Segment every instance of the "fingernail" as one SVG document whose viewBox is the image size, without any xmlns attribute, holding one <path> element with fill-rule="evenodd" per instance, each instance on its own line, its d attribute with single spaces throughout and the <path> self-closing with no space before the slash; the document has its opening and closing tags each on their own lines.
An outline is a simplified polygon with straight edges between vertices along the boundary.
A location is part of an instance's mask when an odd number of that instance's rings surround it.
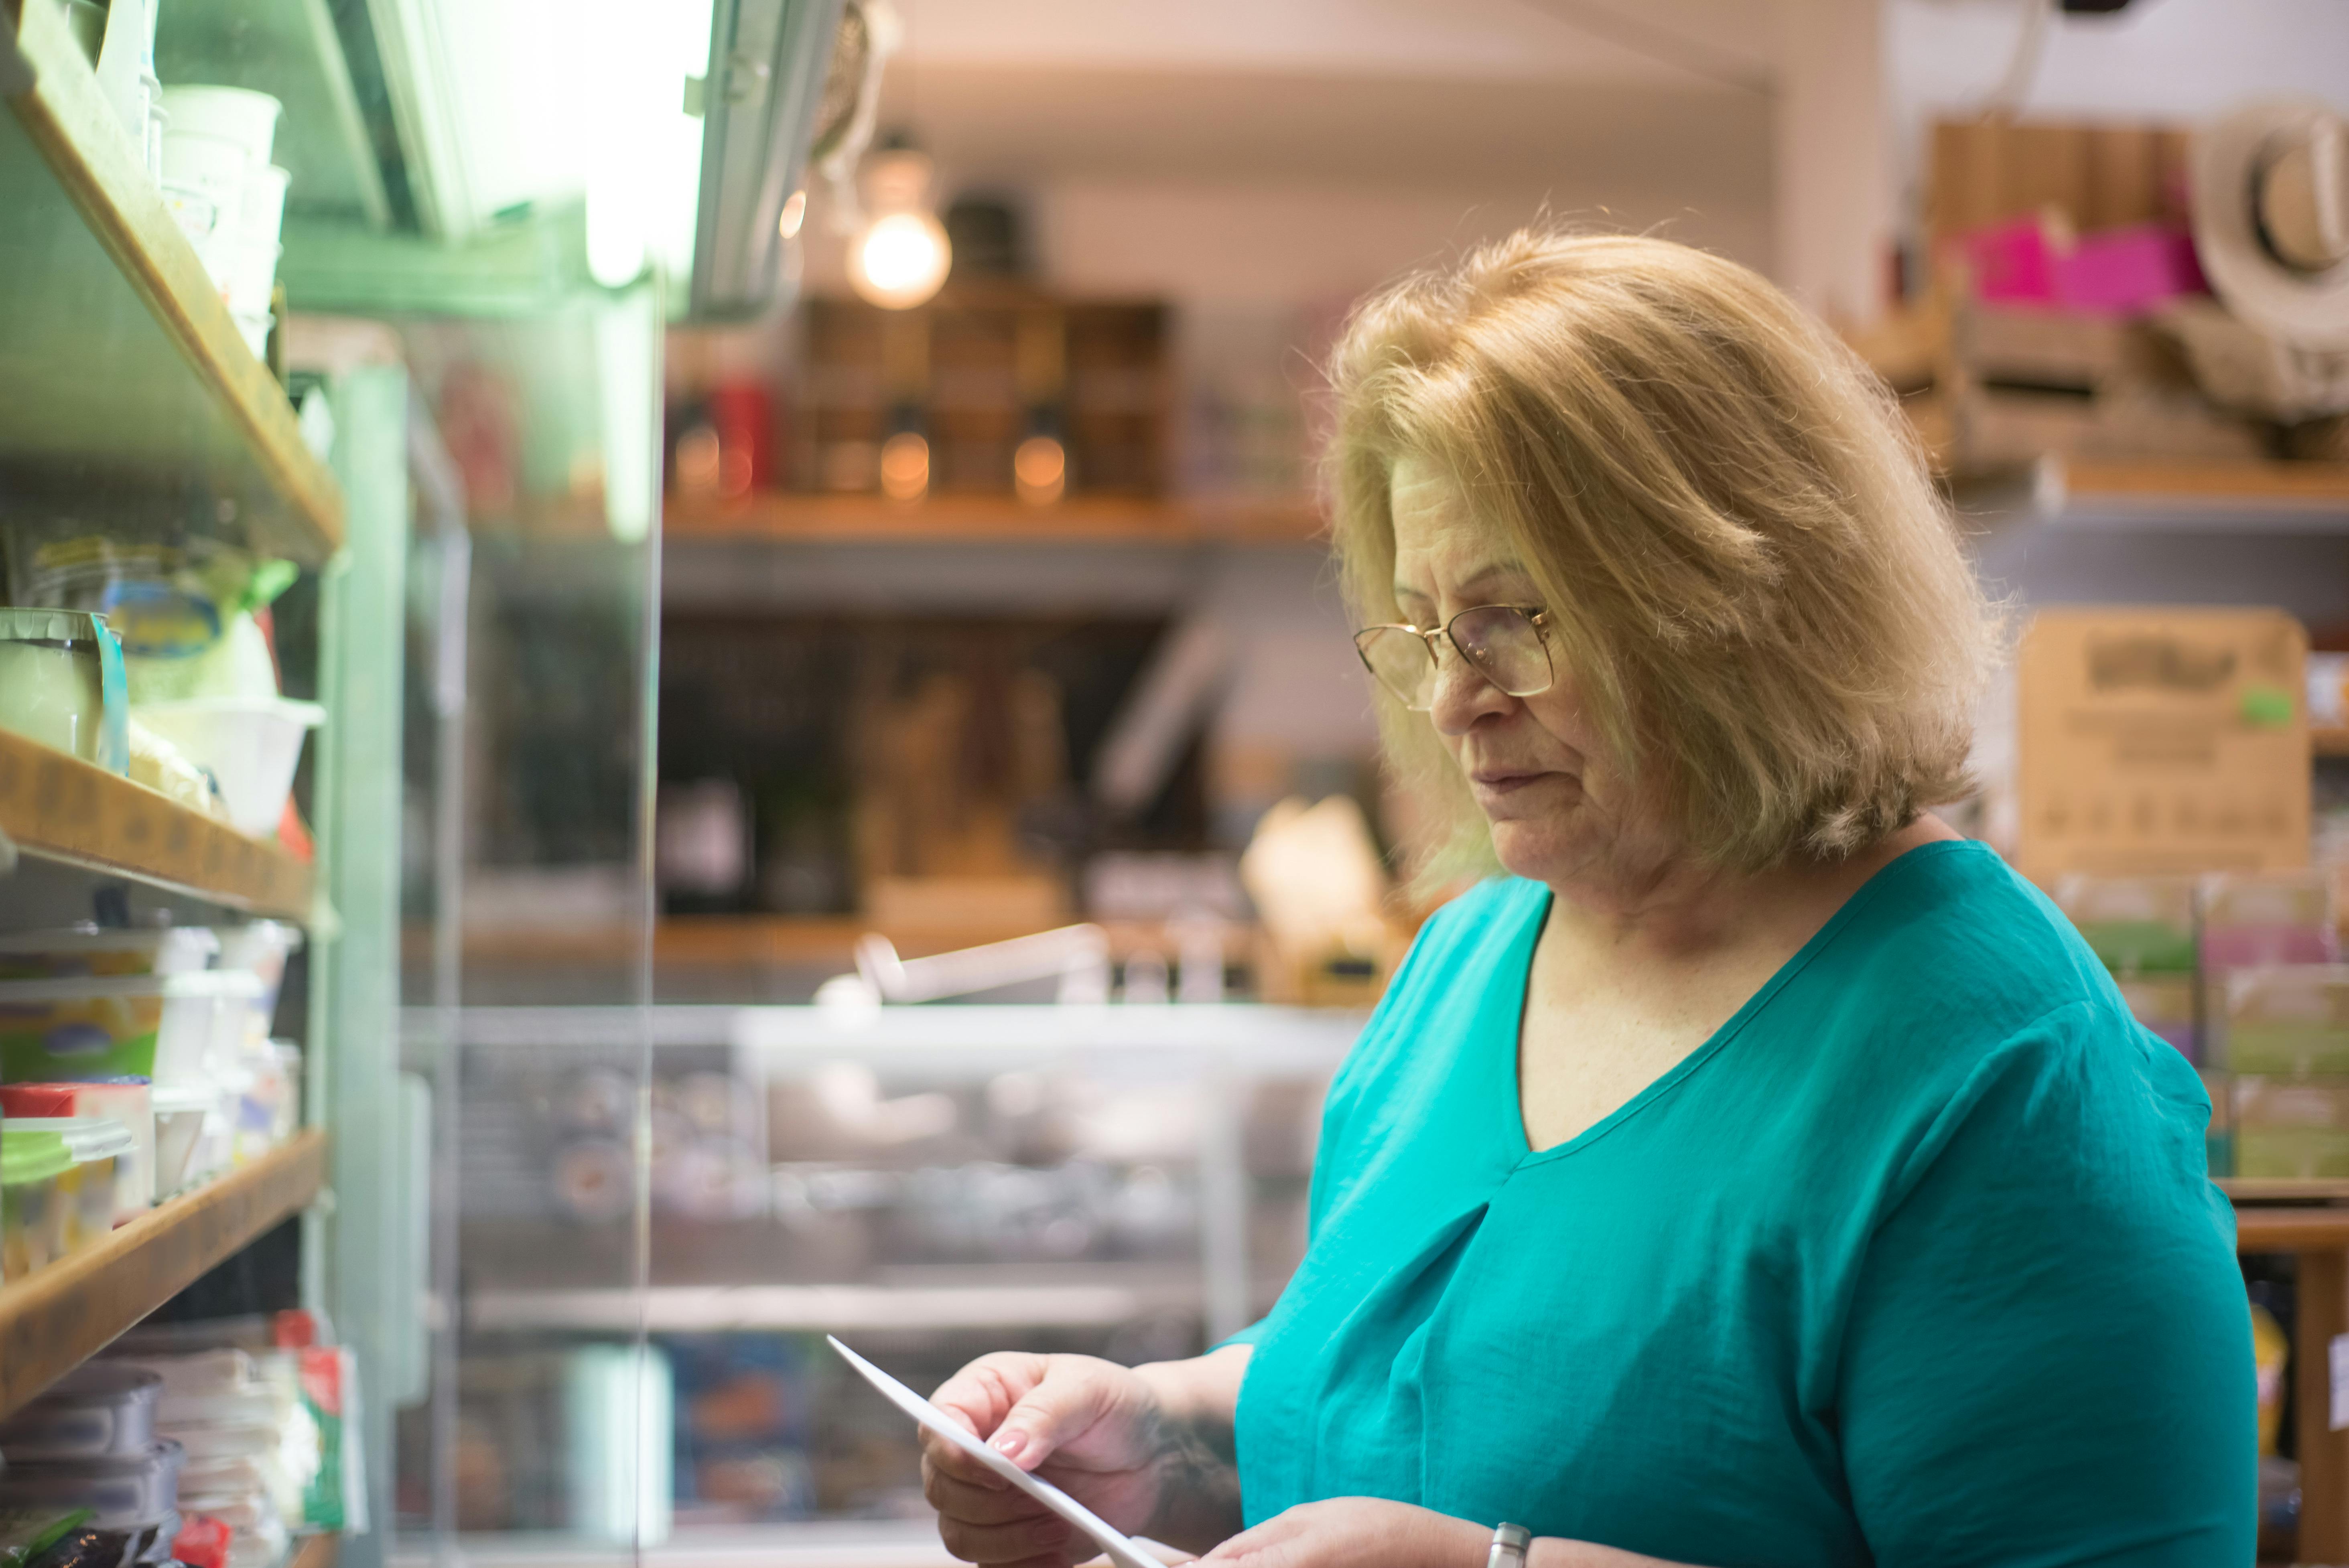
<svg viewBox="0 0 2349 1568">
<path fill-rule="evenodd" d="M 1013 1431 L 998 1436 L 993 1441 L 992 1446 L 1007 1458 L 1016 1459 L 1027 1447 L 1028 1440 L 1025 1434 L 1018 1431 Z"/>
</svg>

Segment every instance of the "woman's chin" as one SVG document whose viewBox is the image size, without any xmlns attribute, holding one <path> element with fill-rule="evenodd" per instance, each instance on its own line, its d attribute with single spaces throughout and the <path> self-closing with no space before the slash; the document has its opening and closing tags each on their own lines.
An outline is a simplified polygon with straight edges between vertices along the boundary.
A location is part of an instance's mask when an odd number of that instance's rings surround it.
<svg viewBox="0 0 2349 1568">
<path fill-rule="evenodd" d="M 1492 840 L 1496 858 L 1509 875 L 1551 883 L 1562 879 L 1570 866 L 1588 858 L 1587 852 L 1578 857 L 1575 843 L 1551 825 L 1516 820 L 1492 822 Z"/>
</svg>

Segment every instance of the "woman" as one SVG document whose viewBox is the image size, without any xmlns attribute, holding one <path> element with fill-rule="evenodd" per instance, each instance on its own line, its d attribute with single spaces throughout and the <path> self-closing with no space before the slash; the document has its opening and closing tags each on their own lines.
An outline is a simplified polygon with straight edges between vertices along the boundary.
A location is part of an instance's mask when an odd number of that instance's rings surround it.
<svg viewBox="0 0 2349 1568">
<path fill-rule="evenodd" d="M 1520 234 L 1367 304 L 1335 356 L 1337 541 L 1396 762 L 1454 806 L 1453 864 L 1479 854 L 1503 871 L 1433 917 L 1330 1090 L 1305 1260 L 1269 1318 L 1200 1359 L 1126 1369 L 1081 1357 L 988 1356 L 946 1384 L 937 1402 L 1121 1527 L 1251 1568 L 1578 1568 L 1581 1565 L 2228 1565 L 2252 1560 L 2255 1449 L 2248 1326 L 2227 1206 L 2204 1176 L 2205 1096 L 2183 1058 L 2137 1026 L 2097 963 L 2044 898 L 1925 810 L 1959 795 L 1991 620 L 1898 415 L 1851 356 L 1764 281 L 1730 263 L 1654 239 Z M 950 1550 L 983 1563 L 1058 1568 L 1092 1552 L 1018 1493 L 934 1442 L 925 1473 Z"/>
</svg>

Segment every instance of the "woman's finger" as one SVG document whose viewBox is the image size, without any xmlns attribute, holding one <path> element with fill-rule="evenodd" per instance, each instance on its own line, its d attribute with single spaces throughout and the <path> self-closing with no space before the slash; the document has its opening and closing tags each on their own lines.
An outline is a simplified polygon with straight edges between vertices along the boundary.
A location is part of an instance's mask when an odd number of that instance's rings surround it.
<svg viewBox="0 0 2349 1568">
<path fill-rule="evenodd" d="M 950 1553 L 967 1561 L 988 1563 L 1012 1562 L 1032 1557 L 1057 1555 L 1065 1558 L 1074 1534 L 1069 1525 L 1053 1515 L 1040 1519 L 998 1524 L 982 1524 L 942 1516 L 938 1524 L 941 1541 Z"/>
<path fill-rule="evenodd" d="M 1041 1502 L 1014 1489 L 987 1471 L 987 1479 L 992 1485 L 978 1485 L 925 1460 L 923 1468 L 925 1498 L 941 1514 L 973 1522 L 988 1524 L 1054 1517 Z"/>
<path fill-rule="evenodd" d="M 1024 1470 L 1032 1471 L 1058 1450 L 1091 1429 L 1112 1409 L 1118 1391 L 1096 1366 L 1080 1361 L 1071 1370 L 1047 1375 L 1012 1405 L 988 1439 L 989 1446 Z"/>
<path fill-rule="evenodd" d="M 1045 1355 L 1018 1352 L 999 1352 L 984 1356 L 965 1366 L 933 1393 L 929 1400 L 981 1439 L 989 1436 L 1010 1408 L 1047 1377 L 1050 1360 Z"/>
<path fill-rule="evenodd" d="M 1006 1492 L 1012 1491 L 1011 1485 L 980 1461 L 944 1438 L 926 1430 L 918 1438 L 925 1467 L 957 1478 L 968 1484 L 984 1490 Z"/>
</svg>

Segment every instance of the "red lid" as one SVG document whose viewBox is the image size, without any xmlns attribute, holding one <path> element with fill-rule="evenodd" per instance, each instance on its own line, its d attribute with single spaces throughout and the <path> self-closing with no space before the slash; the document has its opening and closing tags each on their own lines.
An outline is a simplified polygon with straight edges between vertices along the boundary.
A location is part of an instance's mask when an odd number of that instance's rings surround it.
<svg viewBox="0 0 2349 1568">
<path fill-rule="evenodd" d="M 86 1086 L 68 1083 L 18 1083 L 0 1087 L 0 1111 L 10 1117 L 36 1118 L 61 1118 L 73 1116 L 76 1093 Z"/>
</svg>

